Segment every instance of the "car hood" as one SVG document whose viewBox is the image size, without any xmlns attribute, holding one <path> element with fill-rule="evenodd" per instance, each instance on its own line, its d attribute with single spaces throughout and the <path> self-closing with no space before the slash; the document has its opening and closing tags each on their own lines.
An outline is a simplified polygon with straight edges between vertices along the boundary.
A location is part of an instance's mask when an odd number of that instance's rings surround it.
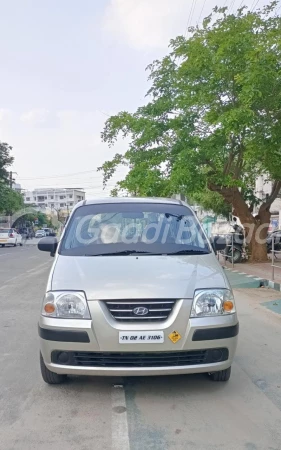
<svg viewBox="0 0 281 450">
<path fill-rule="evenodd" d="M 192 298 L 195 289 L 204 288 L 220 288 L 229 287 L 227 279 L 214 254 L 204 255 L 169 256 L 165 255 L 149 256 L 115 256 L 79 257 L 58 255 L 53 267 L 48 284 L 48 290 L 80 290 L 85 292 L 88 300 L 95 300 L 160 298 Z"/>
</svg>

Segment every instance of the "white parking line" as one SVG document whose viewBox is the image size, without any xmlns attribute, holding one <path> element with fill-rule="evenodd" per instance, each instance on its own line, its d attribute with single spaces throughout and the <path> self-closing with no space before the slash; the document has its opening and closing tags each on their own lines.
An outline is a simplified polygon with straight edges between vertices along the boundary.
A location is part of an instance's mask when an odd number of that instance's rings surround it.
<svg viewBox="0 0 281 450">
<path fill-rule="evenodd" d="M 126 405 L 125 394 L 123 386 L 118 385 L 112 387 L 112 449 L 117 450 L 130 450 L 127 414 L 127 410 Z"/>
<path fill-rule="evenodd" d="M 5 254 L 1 254 L 0 257 L 3 256 L 11 254 L 12 253 L 3 253 Z"/>
</svg>

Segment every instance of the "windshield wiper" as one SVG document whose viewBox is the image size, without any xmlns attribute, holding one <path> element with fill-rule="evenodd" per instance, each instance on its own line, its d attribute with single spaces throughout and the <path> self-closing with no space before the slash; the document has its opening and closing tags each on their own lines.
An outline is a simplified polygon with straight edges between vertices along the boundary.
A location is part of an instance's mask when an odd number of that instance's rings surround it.
<svg viewBox="0 0 281 450">
<path fill-rule="evenodd" d="M 184 250 L 180 250 L 175 252 L 169 253 L 166 254 L 171 255 L 190 255 L 190 254 L 194 255 L 209 254 L 210 252 L 206 250 L 202 250 L 198 249 L 198 250 L 191 249 L 189 249 Z"/>
<path fill-rule="evenodd" d="M 176 221 L 181 221 L 183 219 L 184 215 L 179 215 L 171 213 L 165 213 L 165 217 L 167 218 L 172 217 L 174 217 L 178 220 Z"/>
<path fill-rule="evenodd" d="M 83 256 L 125 256 L 133 254 L 143 254 L 152 255 L 153 253 L 148 252 L 144 251 L 130 250 L 123 250 L 125 251 L 120 251 L 108 253 L 90 254 L 86 254 Z"/>
</svg>

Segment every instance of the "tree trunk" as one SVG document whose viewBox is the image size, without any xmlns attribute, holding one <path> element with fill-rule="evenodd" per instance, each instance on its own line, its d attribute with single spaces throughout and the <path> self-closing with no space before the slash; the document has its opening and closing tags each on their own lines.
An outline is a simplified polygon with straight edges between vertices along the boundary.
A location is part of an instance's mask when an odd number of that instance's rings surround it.
<svg viewBox="0 0 281 450">
<path fill-rule="evenodd" d="M 270 218 L 270 214 L 269 209 L 270 205 L 264 204 L 261 205 L 258 216 L 254 217 L 251 212 L 249 207 L 242 196 L 238 188 L 234 188 L 220 187 L 210 184 L 208 189 L 220 193 L 227 202 L 233 206 L 233 214 L 239 218 L 245 230 L 245 236 L 249 249 L 249 260 L 252 262 L 263 262 L 268 261 L 266 240 Z"/>
<path fill-rule="evenodd" d="M 247 237 L 246 235 L 246 241 L 248 245 L 249 251 L 249 260 L 252 262 L 264 262 L 268 261 L 267 250 L 266 240 L 268 227 L 268 222 L 264 227 L 259 225 L 255 225 L 251 231 Z"/>
</svg>

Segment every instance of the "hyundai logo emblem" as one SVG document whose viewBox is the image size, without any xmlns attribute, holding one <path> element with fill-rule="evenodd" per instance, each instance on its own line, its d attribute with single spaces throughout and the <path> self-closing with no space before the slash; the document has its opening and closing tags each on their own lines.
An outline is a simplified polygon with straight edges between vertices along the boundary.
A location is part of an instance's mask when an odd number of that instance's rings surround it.
<svg viewBox="0 0 281 450">
<path fill-rule="evenodd" d="M 149 312 L 148 308 L 144 307 L 137 307 L 133 309 L 133 313 L 136 315 L 140 316 L 144 316 L 148 314 Z"/>
</svg>

